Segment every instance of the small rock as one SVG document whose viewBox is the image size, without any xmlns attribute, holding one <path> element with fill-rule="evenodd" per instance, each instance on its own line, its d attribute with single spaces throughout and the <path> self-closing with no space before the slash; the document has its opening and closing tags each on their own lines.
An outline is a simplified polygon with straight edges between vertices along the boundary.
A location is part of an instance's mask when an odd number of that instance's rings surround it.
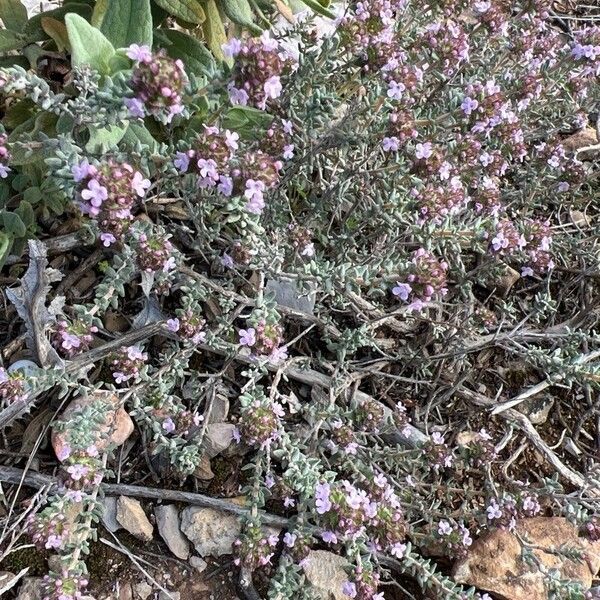
<svg viewBox="0 0 600 600">
<path fill-rule="evenodd" d="M 197 571 L 200 573 L 207 569 L 208 564 L 206 561 L 199 557 L 194 555 L 189 560 L 190 565 Z"/>
<path fill-rule="evenodd" d="M 521 545 L 516 535 L 508 531 L 498 529 L 485 534 L 472 545 L 467 556 L 456 563 L 453 572 L 454 579 L 459 583 L 473 586 L 490 592 L 506 600 L 547 600 L 549 593 L 545 585 L 547 578 L 542 571 L 556 570 L 560 579 L 579 582 L 586 590 L 590 588 L 593 578 L 600 568 L 600 541 L 593 542 L 578 536 L 577 527 L 562 517 L 538 517 L 521 520 L 517 526 L 517 533 L 536 549 L 531 550 L 544 569 L 524 563 L 521 556 Z M 579 562 L 560 555 L 555 551 L 562 547 L 574 549 L 584 553 L 586 560 Z"/>
<path fill-rule="evenodd" d="M 215 476 L 211 468 L 210 460 L 207 455 L 202 455 L 199 463 L 194 472 L 194 476 L 203 481 L 208 481 L 214 478 Z"/>
<path fill-rule="evenodd" d="M 116 519 L 117 511 L 117 497 L 106 496 L 102 502 L 104 508 L 102 516 L 102 522 L 107 530 L 113 533 L 121 529 L 121 526 Z"/>
<path fill-rule="evenodd" d="M 211 555 L 215 557 L 232 553 L 232 543 L 238 538 L 241 532 L 241 523 L 237 516 L 214 509 L 201 507 L 187 507 L 182 513 L 181 530 L 194 545 L 196 550 L 200 556 Z"/>
<path fill-rule="evenodd" d="M 322 600 L 349 600 L 350 597 L 342 592 L 343 585 L 348 580 L 348 576 L 344 568 L 348 566 L 347 560 L 342 557 L 327 551 L 318 550 L 316 551 L 310 551 L 305 562 L 304 570 L 307 580 L 315 587 L 317 592 Z"/>
<path fill-rule="evenodd" d="M 561 142 L 566 151 L 575 151 L 581 148 L 594 145 L 598 143 L 598 140 L 595 129 L 587 125 L 585 128 L 566 138 Z"/>
<path fill-rule="evenodd" d="M 279 279 L 272 279 L 267 282 L 265 290 L 274 294 L 275 302 L 279 305 L 284 306 L 303 313 L 312 315 L 314 311 L 316 297 L 314 289 L 307 294 L 303 294 L 298 288 L 296 281 L 284 278 Z"/>
<path fill-rule="evenodd" d="M 86 408 L 99 403 L 105 413 L 104 423 L 97 427 L 97 437 L 94 443 L 98 450 L 102 451 L 110 445 L 115 446 L 120 446 L 127 440 L 134 430 L 133 421 L 126 411 L 121 407 L 119 398 L 113 393 L 102 391 L 97 391 L 92 394 L 75 398 L 68 406 L 59 419 L 66 420 Z M 59 460 L 65 460 L 69 454 L 69 430 L 62 431 L 54 430 L 51 437 L 52 445 Z"/>
<path fill-rule="evenodd" d="M 583 211 L 575 210 L 574 209 L 569 211 L 570 218 L 573 224 L 579 227 L 589 227 L 591 223 L 588 216 Z"/>
<path fill-rule="evenodd" d="M 129 582 L 125 582 L 119 585 L 119 591 L 118 600 L 133 600 L 133 590 L 131 585 Z"/>
<path fill-rule="evenodd" d="M 517 281 L 521 278 L 520 273 L 511 267 L 503 263 L 500 263 L 501 271 L 496 275 L 487 279 L 484 284 L 487 289 L 496 289 L 501 295 L 506 295 Z"/>
<path fill-rule="evenodd" d="M 535 425 L 542 424 L 546 422 L 554 403 L 554 398 L 550 396 L 545 395 L 543 396 L 529 398 L 520 404 L 516 409 L 528 416 L 531 423 Z"/>
<path fill-rule="evenodd" d="M 41 600 L 43 596 L 41 587 L 43 579 L 35 577 L 24 577 L 17 596 L 16 600 Z"/>
<path fill-rule="evenodd" d="M 120 525 L 137 538 L 143 541 L 148 541 L 152 540 L 153 534 L 153 527 L 146 515 L 139 501 L 125 496 L 120 496 L 117 501 L 117 510 L 116 519 Z"/>
<path fill-rule="evenodd" d="M 161 591 L 159 594 L 158 600 L 180 600 L 181 595 L 180 592 L 169 592 L 169 594 L 164 593 L 166 592 Z"/>
<path fill-rule="evenodd" d="M 187 560 L 190 553 L 189 543 L 182 533 L 179 527 L 179 518 L 178 511 L 175 505 L 163 505 L 156 506 L 154 511 L 156 518 L 159 533 L 173 554 L 183 560 Z"/>
<path fill-rule="evenodd" d="M 146 581 L 142 581 L 134 586 L 134 596 L 142 600 L 146 600 L 152 593 L 153 589 Z"/>
<path fill-rule="evenodd" d="M 215 457 L 229 447 L 232 442 L 235 429 L 235 425 L 228 423 L 214 423 L 207 426 L 202 443 L 203 453 L 210 459 Z"/>
<path fill-rule="evenodd" d="M 209 414 L 205 417 L 207 425 L 208 424 L 225 422 L 229 413 L 230 404 L 228 399 L 223 393 L 217 393 L 213 398 Z"/>
</svg>

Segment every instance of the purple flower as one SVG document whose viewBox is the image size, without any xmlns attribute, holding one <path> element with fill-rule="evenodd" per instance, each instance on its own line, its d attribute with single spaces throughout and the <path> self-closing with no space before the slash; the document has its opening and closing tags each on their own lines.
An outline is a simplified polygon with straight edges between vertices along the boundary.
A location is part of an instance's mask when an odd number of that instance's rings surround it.
<svg viewBox="0 0 600 600">
<path fill-rule="evenodd" d="M 402 94 L 406 89 L 404 84 L 400 82 L 392 81 L 389 82 L 387 93 L 387 96 L 392 99 L 398 100 L 398 101 L 402 99 Z"/>
<path fill-rule="evenodd" d="M 219 175 L 217 169 L 217 163 L 212 159 L 207 160 L 202 158 L 197 161 L 197 164 L 201 177 L 209 178 L 215 181 L 219 181 Z"/>
<path fill-rule="evenodd" d="M 239 147 L 238 141 L 239 139 L 239 134 L 236 132 L 232 132 L 226 129 L 225 134 L 225 138 L 226 138 L 225 142 L 227 146 L 231 151 L 236 151 Z"/>
<path fill-rule="evenodd" d="M 105 247 L 108 247 L 117 241 L 114 235 L 110 233 L 103 233 L 100 235 L 100 239 Z"/>
<path fill-rule="evenodd" d="M 265 188 L 265 183 L 259 180 L 248 179 L 245 185 L 246 189 L 245 190 L 244 195 L 247 199 L 252 200 L 262 199 Z"/>
<path fill-rule="evenodd" d="M 557 187 L 558 191 L 562 193 L 567 192 L 570 188 L 570 186 L 568 182 L 559 182 L 558 186 Z"/>
<path fill-rule="evenodd" d="M 229 58 L 233 58 L 240 52 L 242 47 L 242 41 L 236 38 L 231 38 L 228 42 L 224 43 L 221 47 L 224 55 Z"/>
<path fill-rule="evenodd" d="M 124 100 L 124 104 L 128 110 L 131 116 L 141 118 L 145 117 L 145 110 L 144 103 L 140 99 L 136 98 L 127 98 Z"/>
<path fill-rule="evenodd" d="M 356 585 L 354 582 L 349 581 L 345 581 L 342 587 L 342 591 L 343 593 L 351 598 L 355 598 L 357 594 L 357 590 Z"/>
<path fill-rule="evenodd" d="M 247 330 L 241 329 L 239 332 L 239 341 L 240 345 L 250 347 L 254 346 L 256 342 L 256 330 L 253 328 L 248 328 Z"/>
<path fill-rule="evenodd" d="M 293 547 L 297 539 L 297 538 L 296 534 L 293 534 L 289 532 L 286 532 L 283 537 L 283 541 L 285 545 L 289 547 Z"/>
<path fill-rule="evenodd" d="M 396 286 L 392 289 L 392 293 L 397 296 L 403 301 L 407 301 L 411 292 L 412 292 L 412 288 L 409 284 L 405 283 L 397 282 Z"/>
<path fill-rule="evenodd" d="M 97 180 L 93 179 L 88 182 L 87 189 L 84 189 L 81 193 L 82 198 L 90 202 L 93 207 L 98 208 L 102 205 L 103 201 L 107 199 L 108 195 L 107 189 L 103 186 L 97 181 Z"/>
<path fill-rule="evenodd" d="M 284 146 L 283 158 L 286 160 L 291 160 L 294 156 L 294 146 L 293 144 L 289 144 Z"/>
<path fill-rule="evenodd" d="M 288 357 L 287 348 L 286 346 L 282 346 L 273 349 L 269 356 L 269 361 L 274 364 L 277 364 L 287 359 Z"/>
<path fill-rule="evenodd" d="M 79 182 L 91 175 L 95 174 L 95 169 L 90 165 L 87 159 L 85 159 L 78 164 L 74 166 L 70 169 L 73 176 L 74 182 Z"/>
<path fill-rule="evenodd" d="M 217 191 L 227 197 L 231 196 L 233 192 L 233 180 L 230 176 L 221 175 L 219 179 L 219 183 L 217 187 Z"/>
<path fill-rule="evenodd" d="M 500 518 L 502 516 L 502 512 L 495 500 L 492 500 L 486 510 L 488 520 L 492 520 Z"/>
<path fill-rule="evenodd" d="M 178 318 L 174 318 L 166 321 L 166 323 L 168 330 L 172 332 L 176 332 L 179 330 L 180 326 L 180 322 Z"/>
<path fill-rule="evenodd" d="M 225 267 L 230 269 L 234 268 L 235 264 L 233 259 L 229 254 L 225 253 L 224 253 L 221 259 L 221 264 Z"/>
<path fill-rule="evenodd" d="M 89 467 L 86 466 L 79 463 L 76 463 L 66 468 L 66 470 L 70 474 L 72 481 L 78 481 L 87 475 L 89 471 Z"/>
<path fill-rule="evenodd" d="M 327 483 L 320 483 L 316 485 L 315 492 L 315 506 L 318 514 L 323 514 L 331 510 L 332 506 L 331 502 L 329 498 L 330 492 L 330 485 Z"/>
<path fill-rule="evenodd" d="M 449 522 L 444 520 L 442 520 L 438 525 L 438 533 L 441 535 L 446 536 L 451 534 L 453 530 L 453 529 Z"/>
<path fill-rule="evenodd" d="M 521 270 L 521 277 L 533 276 L 534 275 L 534 271 L 531 267 L 527 266 L 523 266 Z"/>
<path fill-rule="evenodd" d="M 385 152 L 395 152 L 399 150 L 399 146 L 400 144 L 398 138 L 394 136 L 390 137 L 385 137 L 382 142 L 382 147 Z"/>
<path fill-rule="evenodd" d="M 71 449 L 69 445 L 65 444 L 60 446 L 58 450 L 56 452 L 57 458 L 62 462 L 65 460 L 69 457 L 71 453 Z"/>
<path fill-rule="evenodd" d="M 229 97 L 232 104 L 237 105 L 245 106 L 248 104 L 249 96 L 247 92 L 243 89 L 238 89 L 232 84 L 228 86 Z"/>
<path fill-rule="evenodd" d="M 269 78 L 264 84 L 264 91 L 267 97 L 274 99 L 278 98 L 281 94 L 282 90 L 282 85 L 279 76 L 274 75 Z"/>
<path fill-rule="evenodd" d="M 65 349 L 65 350 L 69 350 L 75 348 L 79 348 L 81 344 L 81 340 L 75 335 L 69 333 L 63 330 L 62 335 L 62 340 L 61 347 Z"/>
<path fill-rule="evenodd" d="M 132 187 L 133 189 L 139 197 L 144 197 L 147 189 L 151 188 L 151 183 L 149 179 L 144 178 L 140 172 L 136 172 L 132 180 Z"/>
<path fill-rule="evenodd" d="M 11 170 L 10 167 L 0 163 L 0 178 L 6 178 Z"/>
<path fill-rule="evenodd" d="M 176 428 L 172 418 L 168 417 L 170 418 L 165 419 L 162 424 L 162 428 L 168 433 L 170 433 L 174 432 Z"/>
<path fill-rule="evenodd" d="M 334 532 L 326 530 L 322 533 L 321 537 L 324 542 L 333 544 L 337 543 L 337 537 Z"/>
<path fill-rule="evenodd" d="M 415 151 L 415 157 L 418 159 L 426 159 L 430 157 L 433 153 L 433 146 L 429 141 L 424 143 L 417 143 Z"/>
<path fill-rule="evenodd" d="M 282 124 L 284 133 L 288 134 L 292 134 L 293 130 L 293 124 L 291 120 L 288 120 L 282 119 Z"/>
<path fill-rule="evenodd" d="M 152 60 L 152 55 L 151 51 L 149 47 L 145 45 L 132 44 L 128 48 L 126 53 L 127 57 L 135 61 L 148 63 Z"/>
<path fill-rule="evenodd" d="M 398 543 L 396 543 L 391 547 L 390 552 L 392 555 L 399 559 L 403 558 L 407 548 L 406 544 Z"/>
<path fill-rule="evenodd" d="M 473 111 L 477 109 L 479 105 L 478 101 L 467 96 L 464 99 L 461 105 L 461 108 L 466 115 L 470 115 Z"/>
<path fill-rule="evenodd" d="M 189 166 L 190 158 L 187 152 L 177 152 L 175 158 L 173 162 L 174 166 L 181 172 L 187 172 Z"/>
<path fill-rule="evenodd" d="M 248 212 L 259 215 L 263 212 L 265 205 L 264 199 L 262 197 L 258 198 L 253 198 L 252 200 L 248 201 L 245 207 Z"/>
</svg>

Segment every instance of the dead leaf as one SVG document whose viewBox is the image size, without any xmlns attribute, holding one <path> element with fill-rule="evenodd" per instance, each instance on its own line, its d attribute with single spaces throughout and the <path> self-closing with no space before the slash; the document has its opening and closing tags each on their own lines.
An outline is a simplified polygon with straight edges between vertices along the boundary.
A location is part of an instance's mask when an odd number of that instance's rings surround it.
<svg viewBox="0 0 600 600">
<path fill-rule="evenodd" d="M 56 280 L 56 272 L 46 268 L 48 264 L 46 248 L 42 242 L 35 240 L 28 240 L 30 263 L 26 273 L 21 279 L 20 287 L 6 290 L 7 296 L 15 307 L 20 318 L 25 322 L 27 333 L 26 341 L 28 347 L 34 354 L 41 367 L 64 366 L 64 362 L 51 345 L 45 335 L 45 330 L 52 320 L 52 316 L 46 305 L 46 300 L 50 287 L 49 283 Z M 56 309 L 54 301 L 51 305 L 52 310 Z"/>
<path fill-rule="evenodd" d="M 289 6 L 282 1 L 284 0 L 274 0 L 275 5 L 278 11 L 289 23 L 294 24 L 295 22 L 295 18 L 292 11 Z"/>
<path fill-rule="evenodd" d="M 32 452 L 36 445 L 39 438 L 52 420 L 53 413 L 54 412 L 48 409 L 44 409 L 30 421 L 22 435 L 20 452 L 28 454 Z M 43 443 L 40 447 L 43 449 Z"/>
</svg>

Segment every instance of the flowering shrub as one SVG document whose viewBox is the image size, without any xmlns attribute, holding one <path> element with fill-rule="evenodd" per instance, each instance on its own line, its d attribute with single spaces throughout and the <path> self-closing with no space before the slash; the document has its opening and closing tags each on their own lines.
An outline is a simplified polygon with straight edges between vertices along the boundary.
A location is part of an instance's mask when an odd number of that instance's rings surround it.
<svg viewBox="0 0 600 600">
<path fill-rule="evenodd" d="M 523 400 L 558 383 L 572 390 L 556 400 L 561 428 L 570 427 L 569 440 L 594 456 L 593 436 L 581 433 L 596 419 L 597 345 L 596 242 L 586 218 L 596 218 L 597 164 L 570 146 L 571 134 L 592 129 L 600 62 L 597 27 L 564 34 L 541 2 L 367 0 L 355 3 L 336 21 L 333 33 L 322 36 L 308 22 L 287 30 L 229 39 L 221 50 L 226 61 L 176 55 L 177 45 L 163 43 L 166 29 L 116 45 L 76 14 L 65 18 L 74 58 L 70 85 L 56 92 L 41 76 L 17 67 L 0 69 L 3 100 L 28 106 L 40 128 L 9 127 L 0 141 L 0 180 L 4 196 L 20 195 L 35 168 L 62 202 L 74 235 L 87 230 L 90 259 L 99 282 L 77 306 L 68 292 L 46 317 L 51 344 L 66 362 L 62 384 L 120 392 L 151 454 L 164 457 L 182 483 L 211 457 L 204 442 L 216 383 L 230 390 L 236 447 L 246 449 L 243 491 L 253 511 L 234 546 L 235 562 L 244 573 L 267 575 L 266 597 L 311 597 L 305 574 L 313 549 L 326 548 L 347 558 L 346 596 L 363 600 L 385 600 L 387 582 L 399 574 L 413 578 L 432 596 L 445 599 L 490 598 L 483 591 L 462 588 L 427 559 L 433 539 L 445 564 L 463 559 L 476 539 L 496 529 L 515 531 L 521 518 L 564 514 L 595 540 L 598 517 L 569 494 L 593 484 L 592 463 L 570 452 L 550 425 L 545 442 L 525 413 Z M 65 571 L 49 575 L 47 598 L 77 598 L 87 581 L 83 559 L 112 447 L 93 443 L 94 420 L 79 414 L 60 426 L 73 437 L 61 460 L 60 486 L 47 507 L 30 518 L 29 532 L 36 545 L 61 553 Z M 5 408 L 28 402 L 46 380 L 0 370 L 0 395 Z M 286 516 L 288 528 L 278 536 L 262 527 L 261 508 Z M 558 597 L 584 597 L 580 584 L 560 580 L 550 591 Z M 538 450 L 542 463 L 515 466 L 525 439 Z M 79 44 L 83 35 L 95 36 L 106 52 L 91 56 Z M 100 367 L 89 382 L 76 367 L 88 357 Z M 108 329 L 114 310 L 126 315 L 132 329 Z M 313 294 L 315 304 L 289 301 L 291 296 Z M 564 409 L 574 409 L 580 422 L 564 421 Z"/>
</svg>

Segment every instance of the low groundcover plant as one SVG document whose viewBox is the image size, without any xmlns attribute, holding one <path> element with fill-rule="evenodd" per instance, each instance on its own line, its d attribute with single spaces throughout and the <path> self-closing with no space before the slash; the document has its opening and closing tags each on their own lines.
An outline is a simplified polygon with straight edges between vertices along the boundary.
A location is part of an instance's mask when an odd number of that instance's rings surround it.
<svg viewBox="0 0 600 600">
<path fill-rule="evenodd" d="M 65 16 L 73 66 L 63 87 L 50 86 L 39 73 L 17 66 L 0 69 L 0 96 L 10 116 L 0 137 L 0 193 L 7 208 L 27 201 L 27 187 L 52 191 L 72 227 L 73 247 L 100 279 L 92 293 L 80 298 L 48 285 L 46 336 L 57 360 L 34 373 L 0 368 L 0 398 L 5 412 L 20 403 L 30 410 L 46 390 L 92 397 L 100 390 L 111 393 L 131 414 L 150 454 L 167 458 L 166 478 L 184 485 L 202 464 L 212 389 L 224 389 L 231 400 L 237 450 L 244 456 L 243 491 L 251 512 L 232 550 L 247 589 L 271 599 L 315 597 L 304 571 L 312 549 L 327 549 L 348 559 L 343 594 L 358 600 L 385 600 L 410 579 L 437 599 L 491 598 L 485 591 L 461 586 L 450 577 L 450 565 L 466 557 L 475 540 L 496 529 L 516 531 L 521 518 L 567 515 L 589 538 L 597 539 L 595 507 L 584 499 L 595 468 L 596 445 L 586 427 L 595 425 L 597 413 L 597 243 L 592 224 L 598 217 L 597 161 L 569 142 L 574 134 L 597 129 L 600 27 L 561 28 L 545 1 L 365 0 L 341 9 L 332 32 L 322 35 L 309 19 L 291 27 L 223 39 L 223 61 L 205 56 L 205 63 L 175 55 L 158 34 L 118 48 L 76 13 Z M 46 576 L 44 599 L 81 599 L 88 581 L 85 559 L 102 507 L 102 482 L 113 477 L 105 395 L 55 424 L 65 441 L 59 453 L 58 484 L 44 506 L 28 515 L 25 531 L 36 546 L 59 554 L 61 567 Z M 524 382 L 542 381 L 546 389 L 560 382 L 554 406 L 580 453 L 563 464 L 560 438 L 541 439 L 517 402 L 491 418 L 488 412 L 519 392 Z M 545 571 L 548 598 L 592 598 L 582 584 Z M 300 309 L 275 300 L 274 288 L 288 287 L 316 296 L 314 308 Z M 263 510 L 286 517 L 287 529 L 275 533 L 263 526 Z M 529 442 L 537 447 L 539 465 L 512 466 Z M 110 330 L 108 317 L 126 314 L 131 332 Z M 39 214 L 41 240 L 52 237 L 49 212 Z M 6 272 L 19 260 L 3 247 Z"/>
</svg>

